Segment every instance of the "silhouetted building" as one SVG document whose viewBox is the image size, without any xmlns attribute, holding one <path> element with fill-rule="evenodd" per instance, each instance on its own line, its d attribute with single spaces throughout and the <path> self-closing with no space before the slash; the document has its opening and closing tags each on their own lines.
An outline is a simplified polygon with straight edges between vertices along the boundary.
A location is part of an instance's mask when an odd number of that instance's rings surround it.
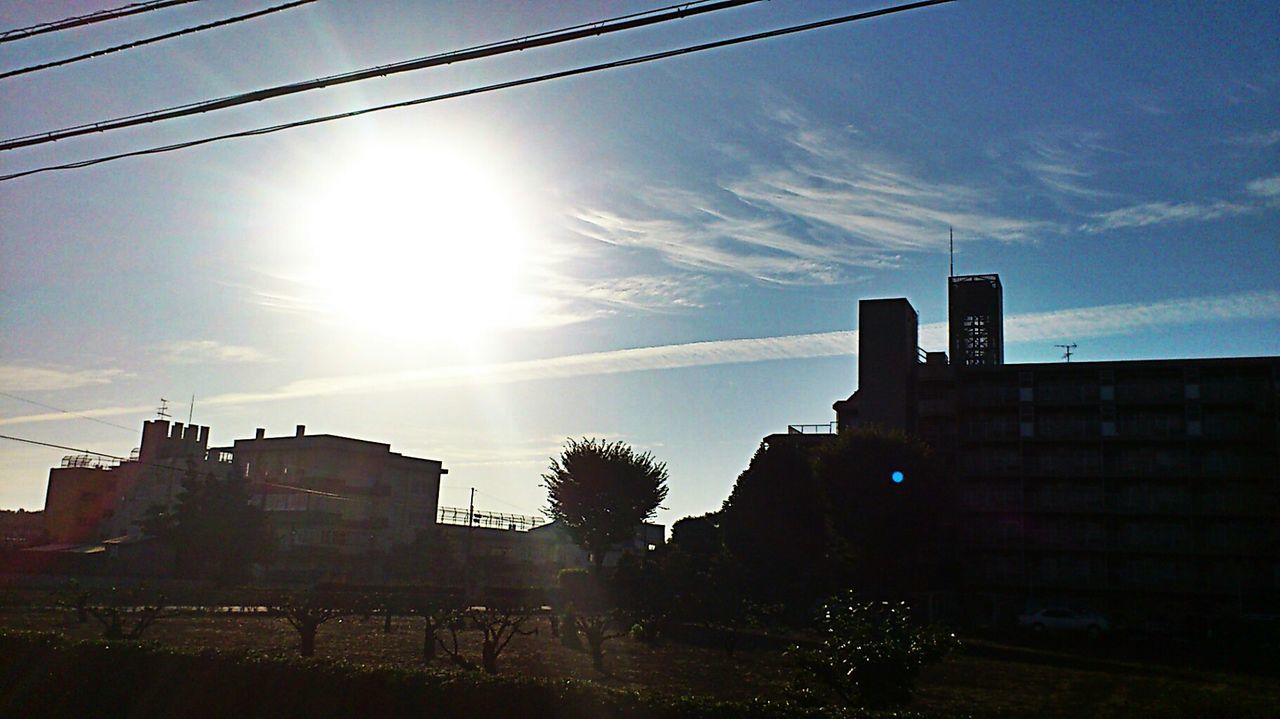
<svg viewBox="0 0 1280 719">
<path fill-rule="evenodd" d="M 918 347 L 918 314 L 906 299 L 861 300 L 859 304 L 859 387 L 848 399 L 835 403 L 839 428 L 851 428 L 868 421 L 886 427 L 907 431 L 914 429 L 916 416 L 915 393 Z"/>
<path fill-rule="evenodd" d="M 953 365 L 964 367 L 994 366 L 1003 364 L 1003 304 L 1002 287 L 997 274 L 951 276 L 948 280 L 949 345 Z"/>
<path fill-rule="evenodd" d="M 94 455 L 76 455 L 64 457 L 61 466 L 50 470 L 44 513 L 49 542 L 57 543 L 92 542 L 138 532 L 138 523 L 153 506 L 171 508 L 181 487 L 181 480 L 190 462 L 201 472 L 229 469 L 229 457 L 210 456 L 207 448 L 209 428 L 158 419 L 144 422 L 141 444 L 127 460 L 114 460 Z"/>
<path fill-rule="evenodd" d="M 1001 286 L 995 274 L 949 278 L 951 363 L 943 352 L 906 351 L 915 327 L 903 328 L 898 320 L 916 318 L 906 299 L 862 301 L 859 312 L 859 389 L 848 399 L 834 403 L 840 429 L 874 424 L 913 432 L 935 447 L 957 482 L 967 592 L 979 603 L 976 613 L 999 622 L 1030 605 L 1050 601 L 1092 605 L 1138 625 L 1149 620 L 1176 625 L 1226 613 L 1275 611 L 1280 595 L 1280 357 L 1003 364 Z"/>
<path fill-rule="evenodd" d="M 440 523 L 420 536 L 420 545 L 426 556 L 411 572 L 400 576 L 402 580 L 458 590 L 463 596 L 480 597 L 503 591 L 518 589 L 554 590 L 558 585 L 560 570 L 568 568 L 589 568 L 591 564 L 588 553 L 573 542 L 559 521 L 526 528 L 512 524 L 504 528 L 450 522 L 442 515 Z M 606 566 L 616 566 L 625 552 L 641 556 L 664 543 L 665 528 L 661 525 L 645 523 L 639 526 L 631 539 L 615 547 L 605 555 Z"/>
<path fill-rule="evenodd" d="M 414 541 L 419 531 L 434 527 L 441 479 L 447 472 L 440 461 L 408 457 L 391 451 L 388 444 L 331 435 L 308 435 L 300 424 L 293 436 L 267 438 L 260 428 L 253 439 L 236 440 L 231 450 L 237 470 L 249 480 L 254 500 L 267 513 L 276 543 L 272 572 L 285 579 L 349 579 L 357 581 L 377 581 L 381 569 L 371 557 Z"/>
</svg>

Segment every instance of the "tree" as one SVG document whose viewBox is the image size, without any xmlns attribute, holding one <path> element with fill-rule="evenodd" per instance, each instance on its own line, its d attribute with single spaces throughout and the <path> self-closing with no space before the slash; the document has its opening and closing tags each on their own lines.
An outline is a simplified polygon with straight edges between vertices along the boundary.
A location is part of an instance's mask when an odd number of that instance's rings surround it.
<svg viewBox="0 0 1280 719">
<path fill-rule="evenodd" d="M 826 507 L 821 490 L 814 476 L 812 452 L 787 440 L 760 444 L 746 470 L 741 473 L 719 513 L 719 522 L 725 548 L 740 564 L 743 576 L 743 589 L 747 596 L 760 602 L 788 604 L 797 619 L 807 618 L 815 602 L 834 590 L 834 560 Z"/>
<path fill-rule="evenodd" d="M 667 472 L 665 464 L 657 462 L 648 451 L 640 455 L 624 443 L 585 438 L 580 440 L 570 439 L 559 458 L 552 458 L 549 471 L 542 475 L 548 492 L 548 513 L 554 519 L 562 522 L 572 540 L 588 552 L 598 575 L 602 572 L 605 553 L 613 546 L 631 537 L 639 525 L 653 516 L 667 494 Z"/>
<path fill-rule="evenodd" d="M 874 602 L 862 604 L 854 592 L 848 591 L 825 602 L 817 619 L 821 643 L 817 648 L 806 650 L 794 648 L 790 651 L 802 670 L 800 685 L 807 693 L 814 689 L 830 694 L 842 705 L 880 708 L 907 703 L 914 692 L 916 679 L 923 667 L 941 660 L 960 644 L 954 635 L 912 623 L 905 603 Z"/>
<path fill-rule="evenodd" d="M 608 596 L 609 592 L 602 574 L 598 572 L 590 573 L 582 569 L 572 568 L 561 570 L 559 577 L 562 604 L 565 608 L 565 617 L 574 633 L 586 640 L 593 667 L 603 673 L 603 646 L 607 641 L 627 635 L 621 620 L 621 613 Z"/>
<path fill-rule="evenodd" d="M 139 640 L 148 628 L 165 616 L 166 599 L 163 594 L 153 595 L 141 587 L 126 593 L 112 587 L 104 595 L 95 599 L 86 592 L 82 595 L 83 609 L 103 627 L 103 639 L 114 640 L 124 639 Z"/>
<path fill-rule="evenodd" d="M 844 586 L 859 586 L 866 594 L 898 599 L 908 593 L 945 588 L 952 580 L 954 542 L 950 541 L 955 516 L 950 483 L 940 470 L 930 447 L 920 440 L 901 433 L 872 428 L 842 433 L 838 439 L 819 450 L 816 469 L 831 530 L 849 551 L 850 559 Z"/>
<path fill-rule="evenodd" d="M 533 619 L 535 610 L 520 607 L 510 608 L 488 606 L 468 608 L 465 614 L 471 625 L 482 632 L 482 667 L 485 672 L 492 675 L 497 675 L 497 660 L 505 648 L 516 635 L 532 635 L 537 633 L 536 629 L 523 629 L 525 623 Z"/>
<path fill-rule="evenodd" d="M 319 627 L 331 620 L 351 614 L 351 608 L 331 597 L 314 592 L 285 596 L 276 600 L 270 608 L 272 613 L 284 619 L 298 634 L 300 639 L 299 655 L 303 657 L 314 657 Z"/>
<path fill-rule="evenodd" d="M 262 510 L 250 503 L 247 481 L 230 467 L 222 479 L 211 471 L 201 475 L 194 462 L 189 460 L 175 507 L 171 512 L 162 507 L 152 507 L 149 516 L 140 523 L 145 534 L 169 541 L 174 548 L 178 574 L 189 577 L 209 578 L 221 584 L 235 583 L 245 578 L 251 565 L 265 559 L 271 550 L 271 540 L 266 518 Z"/>
</svg>

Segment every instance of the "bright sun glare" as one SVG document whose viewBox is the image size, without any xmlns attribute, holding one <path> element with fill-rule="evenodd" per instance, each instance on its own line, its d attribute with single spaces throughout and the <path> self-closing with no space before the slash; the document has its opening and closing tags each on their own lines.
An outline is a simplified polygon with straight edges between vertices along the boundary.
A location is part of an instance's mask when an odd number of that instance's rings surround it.
<svg viewBox="0 0 1280 719">
<path fill-rule="evenodd" d="M 397 145 L 362 151 L 353 158 L 335 164 L 340 169 L 309 196 L 302 239 L 306 259 L 303 280 L 320 309 L 358 328 L 388 335 L 469 338 L 519 323 L 528 312 L 522 286 L 526 244 L 516 198 L 480 155 L 464 154 L 442 147 L 413 148 Z"/>
</svg>

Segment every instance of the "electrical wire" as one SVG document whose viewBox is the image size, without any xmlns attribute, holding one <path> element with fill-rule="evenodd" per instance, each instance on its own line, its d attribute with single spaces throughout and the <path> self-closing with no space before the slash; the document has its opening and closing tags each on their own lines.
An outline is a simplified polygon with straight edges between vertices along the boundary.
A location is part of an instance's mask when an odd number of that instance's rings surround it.
<svg viewBox="0 0 1280 719">
<path fill-rule="evenodd" d="M 137 429 L 100 419 L 73 411 L 32 400 L 17 396 L 7 392 L 0 391 L 0 395 L 12 399 L 48 409 L 75 416 L 109 426 L 119 428 L 132 433 Z"/>
<path fill-rule="evenodd" d="M 0 141 L 0 152 L 43 144 L 78 136 L 109 131 L 214 111 L 323 88 L 417 70 L 474 60 L 593 37 L 750 4 L 761 0 L 701 0 L 581 25 L 510 40 L 467 48 L 380 66 L 174 107 Z"/>
<path fill-rule="evenodd" d="M 696 45 L 608 62 L 436 95 L 286 123 L 127 152 L 58 165 L 46 166 L 0 176 L 0 182 L 45 172 L 81 168 L 125 158 L 165 153 L 225 140 L 263 135 L 392 109 L 396 109 L 540 83 L 605 70 L 631 66 L 663 59 L 826 27 L 888 15 L 920 8 L 954 2 L 954 0 L 923 0 L 916 2 L 848 15 Z"/>
<path fill-rule="evenodd" d="M 295 1 L 267 8 L 246 14 L 183 29 L 71 57 L 8 71 L 0 72 L 0 79 L 12 77 L 98 57 L 197 32 L 224 26 L 312 3 L 317 0 L 295 0 Z"/>
<path fill-rule="evenodd" d="M 96 23 L 195 1 L 196 0 L 154 0 L 150 2 L 135 3 L 118 8 L 106 10 L 47 23 L 0 32 L 0 43 L 22 39 L 33 36 Z"/>
<path fill-rule="evenodd" d="M 174 471 L 185 471 L 185 468 L 151 462 L 141 462 L 135 459 L 61 445 L 2 434 L 0 434 L 0 439 L 75 452 L 79 454 L 100 457 L 117 461 L 121 463 L 132 462 L 145 466 L 154 467 Z"/>
</svg>

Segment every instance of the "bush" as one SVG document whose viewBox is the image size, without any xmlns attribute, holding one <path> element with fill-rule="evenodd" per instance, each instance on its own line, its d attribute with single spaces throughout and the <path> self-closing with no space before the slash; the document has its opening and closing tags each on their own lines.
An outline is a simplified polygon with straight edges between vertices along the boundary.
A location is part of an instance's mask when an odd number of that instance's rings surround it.
<svg viewBox="0 0 1280 719">
<path fill-rule="evenodd" d="M 960 644 L 954 635 L 929 627 L 915 625 L 911 622 L 906 604 L 885 602 L 859 603 L 855 592 L 850 591 L 826 601 L 817 620 L 822 642 L 817 649 L 792 648 L 790 654 L 797 659 L 803 673 L 798 687 L 804 694 L 827 693 L 846 706 L 881 708 L 904 704 L 911 699 L 920 670 L 925 666 L 939 661 Z"/>
<path fill-rule="evenodd" d="M 477 672 L 462 673 L 386 667 L 373 667 L 313 659 L 163 648 L 134 643 L 70 642 L 49 634 L 0 634 L 0 715 L 38 719 L 58 717 L 125 717 L 141 719 L 181 716 L 187 719 L 233 716 L 243 718 L 376 716 L 385 719 L 430 716 L 436 719 L 719 719 L 848 718 L 869 716 L 863 713 L 808 709 L 784 702 L 759 701 L 742 703 L 606 689 L 586 682 L 491 677 Z"/>
</svg>

